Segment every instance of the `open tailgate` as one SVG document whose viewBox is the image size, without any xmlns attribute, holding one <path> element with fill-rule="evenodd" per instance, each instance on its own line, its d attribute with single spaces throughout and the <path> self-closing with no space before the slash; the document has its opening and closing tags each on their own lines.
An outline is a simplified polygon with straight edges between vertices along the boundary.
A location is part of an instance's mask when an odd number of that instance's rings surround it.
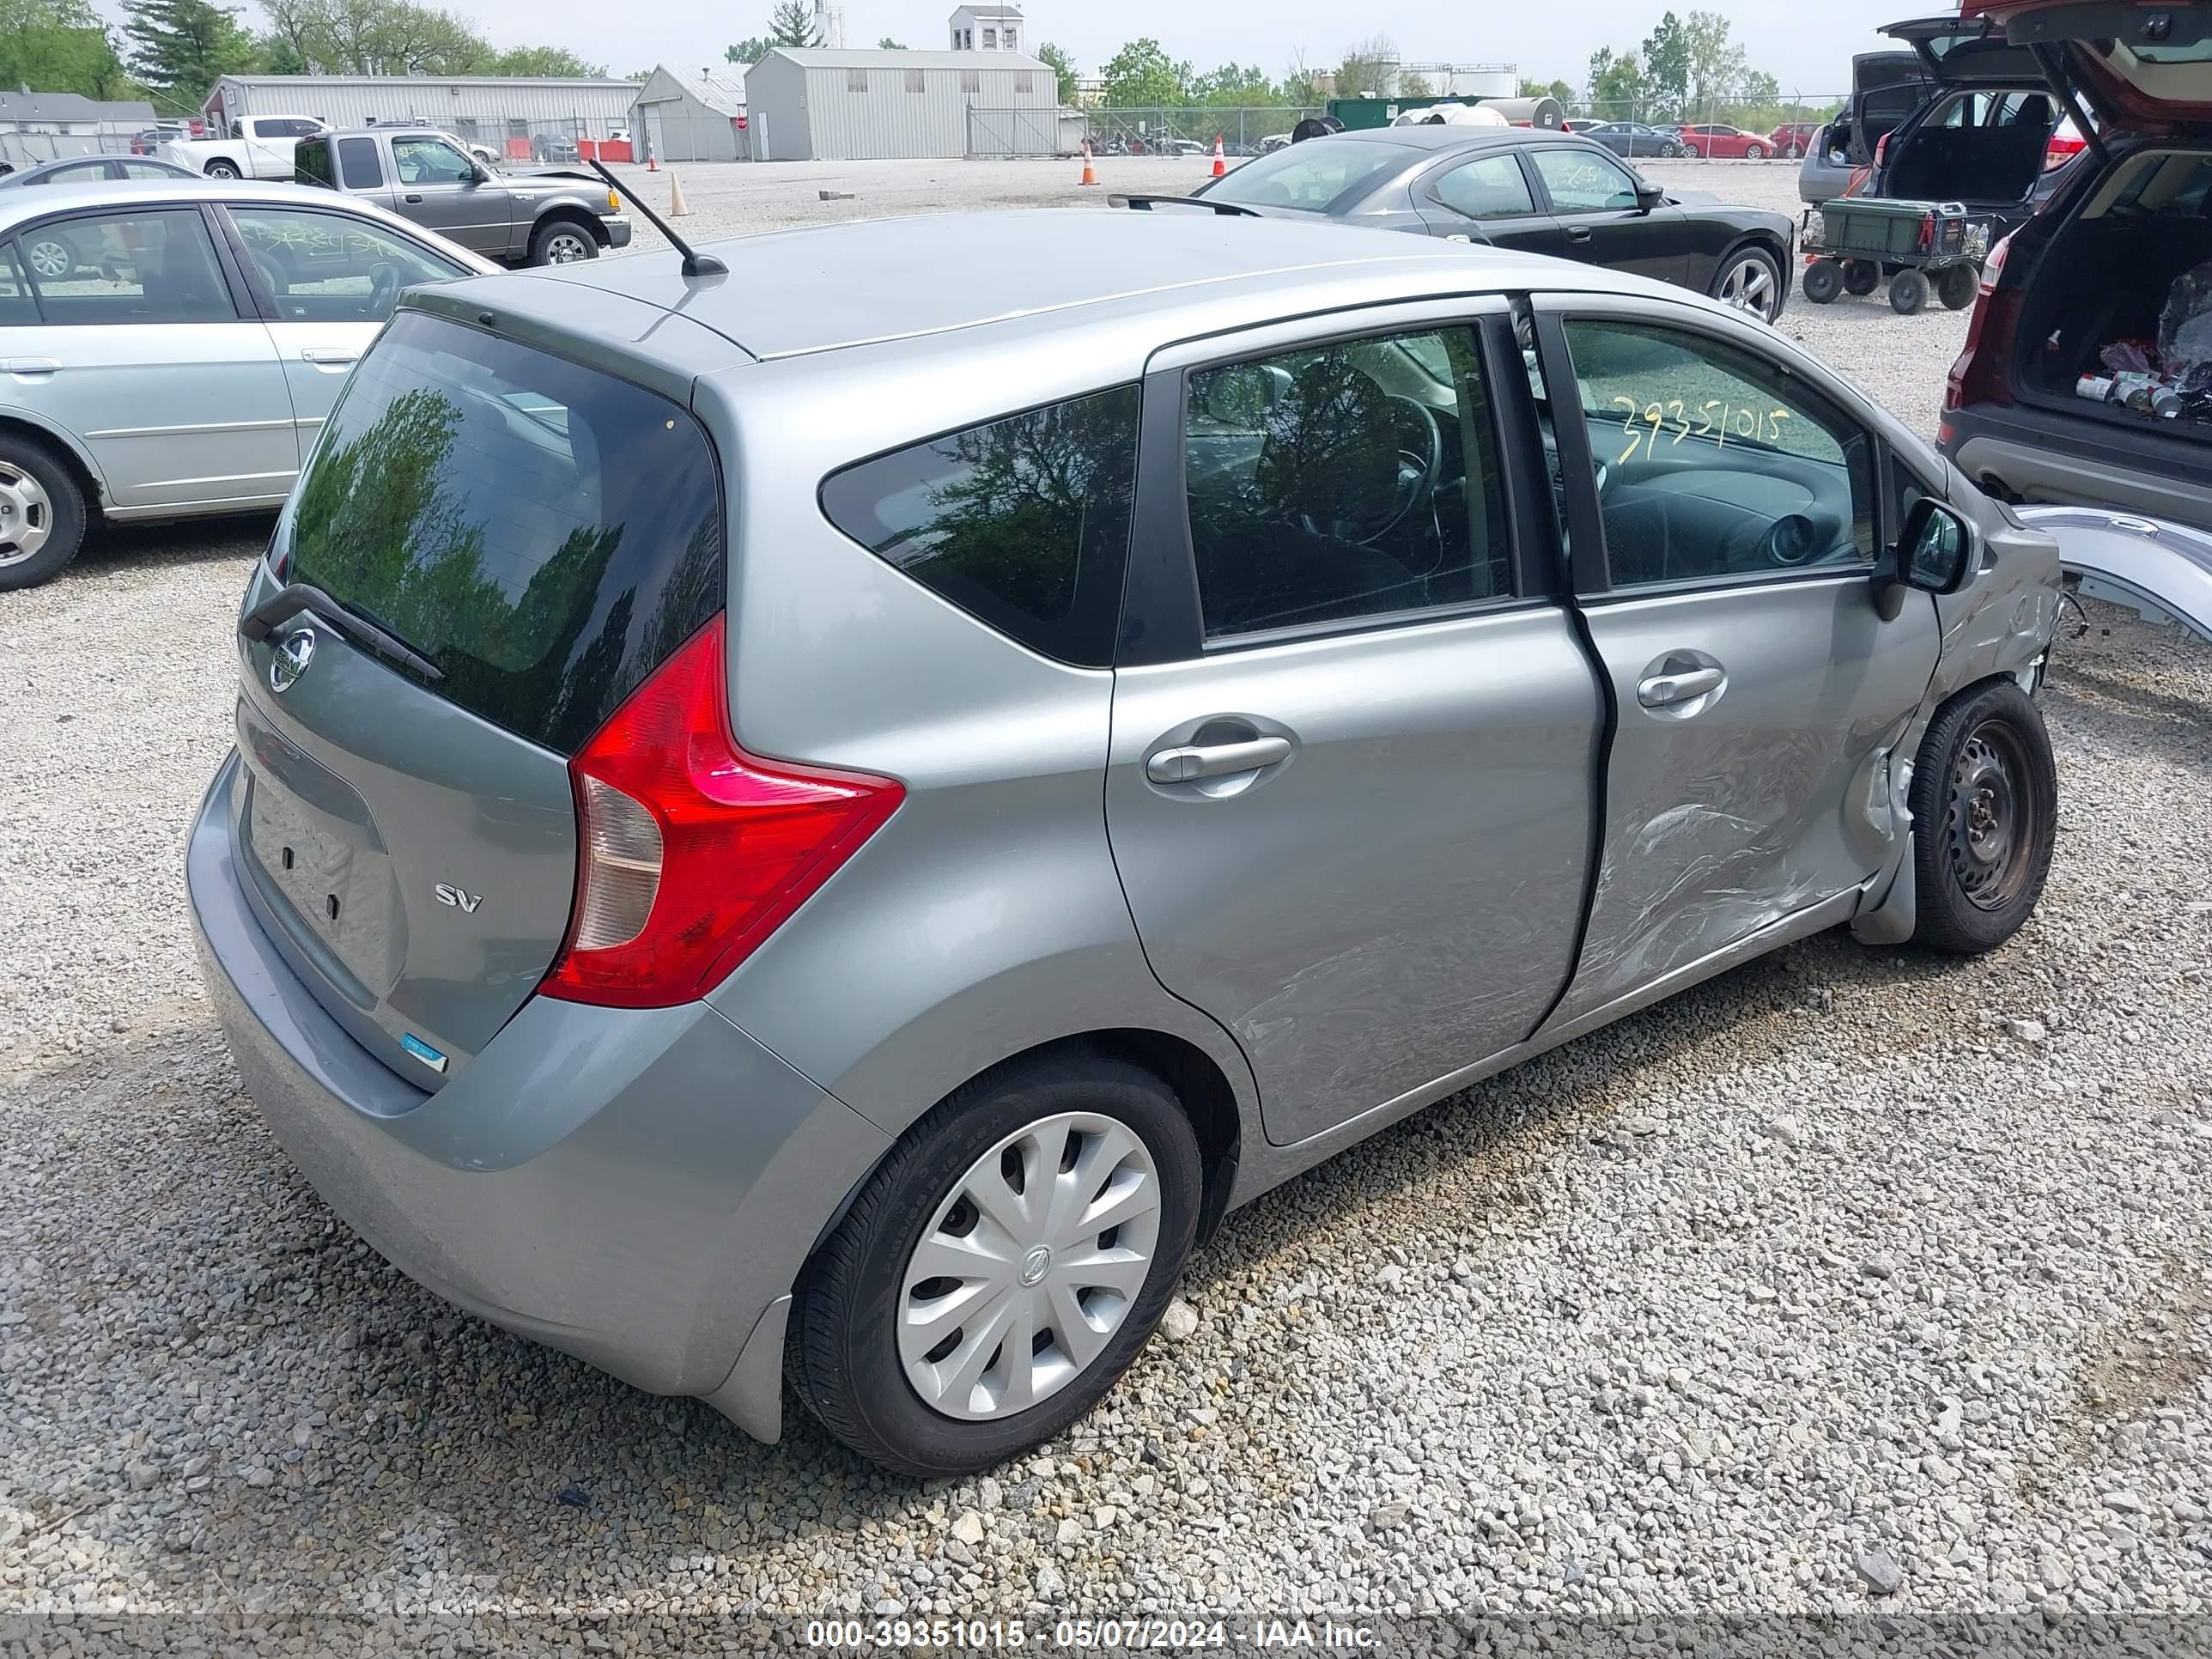
<svg viewBox="0 0 2212 1659">
<path fill-rule="evenodd" d="M 2056 51 L 2071 78 L 2097 107 L 2129 125 L 2160 131 L 2212 120 L 2212 3 L 2201 0 L 2176 4 L 2147 4 L 2136 0 L 1964 0 L 1957 25 L 1986 24 L 2015 51 Z"/>
</svg>

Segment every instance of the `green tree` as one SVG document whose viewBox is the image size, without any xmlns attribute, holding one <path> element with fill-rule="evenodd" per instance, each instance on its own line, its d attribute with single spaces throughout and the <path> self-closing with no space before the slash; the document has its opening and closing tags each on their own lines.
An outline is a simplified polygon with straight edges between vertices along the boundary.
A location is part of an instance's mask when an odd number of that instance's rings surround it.
<svg viewBox="0 0 2212 1659">
<path fill-rule="evenodd" d="M 878 39 L 878 50 L 890 51 L 904 51 L 908 49 L 904 43 L 899 42 L 888 36 Z"/>
<path fill-rule="evenodd" d="M 1642 71 L 1654 114 L 1680 119 L 1688 119 L 1694 67 L 1692 45 L 1686 26 L 1670 9 L 1644 42 L 1642 50 Z"/>
<path fill-rule="evenodd" d="M 490 76 L 535 78 L 607 78 L 605 64 L 591 63 L 562 48 L 539 46 L 518 48 L 493 52 L 473 66 L 470 72 Z"/>
<path fill-rule="evenodd" d="M 1048 42 L 1036 48 L 1035 56 L 1054 71 L 1058 83 L 1058 97 L 1062 106 L 1072 106 L 1077 101 L 1079 88 L 1076 66 L 1071 56 L 1063 48 Z"/>
<path fill-rule="evenodd" d="M 1399 55 L 1394 41 L 1387 34 L 1378 33 L 1346 50 L 1334 76 L 1336 94 L 1344 97 L 1391 96 L 1398 91 Z"/>
<path fill-rule="evenodd" d="M 250 66 L 257 57 L 252 38 L 238 21 L 235 12 L 203 0 L 127 0 L 125 30 L 133 73 L 153 93 L 173 106 L 197 106 L 219 77 Z"/>
<path fill-rule="evenodd" d="M 262 48 L 264 59 L 285 58 L 304 65 L 306 72 L 362 76 L 416 76 L 475 74 L 498 57 L 488 41 L 453 15 L 404 0 L 261 0 L 271 26 Z"/>
<path fill-rule="evenodd" d="M 107 28 L 83 0 L 0 0 L 0 87 L 29 87 L 43 90 L 68 91 L 100 99 L 137 96 Z M 191 104 L 197 108 L 199 94 L 194 93 Z"/>
<path fill-rule="evenodd" d="M 1400 75 L 1398 83 L 1398 94 L 1404 98 L 1426 98 L 1434 96 L 1434 88 L 1425 76 L 1412 72 L 1404 72 Z"/>
<path fill-rule="evenodd" d="M 769 37 L 773 46 L 793 48 L 819 47 L 822 44 L 822 38 L 817 27 L 813 13 L 805 0 L 778 0 L 769 16 Z"/>
<path fill-rule="evenodd" d="M 1209 106 L 1230 107 L 1262 107 L 1280 102 L 1280 93 L 1273 82 L 1256 64 L 1248 67 L 1231 63 L 1194 78 L 1188 91 L 1192 101 Z"/>
<path fill-rule="evenodd" d="M 1179 106 L 1189 102 L 1189 88 L 1194 77 L 1191 64 L 1170 59 L 1158 40 L 1146 37 L 1129 42 L 1104 67 L 1103 73 L 1103 100 L 1108 106 L 1143 108 Z"/>
<path fill-rule="evenodd" d="M 755 36 L 726 46 L 725 53 L 726 61 L 737 64 L 749 66 L 757 61 L 774 47 L 775 43 L 763 37 Z"/>
<path fill-rule="evenodd" d="M 1692 108 L 1702 112 L 1739 97 L 1748 71 L 1745 52 L 1732 38 L 1729 19 L 1716 11 L 1692 10 L 1681 25 L 1689 62 L 1689 94 Z"/>
<path fill-rule="evenodd" d="M 1601 119 L 1643 120 L 1649 113 L 1651 91 L 1640 59 L 1633 51 L 1618 56 L 1609 48 L 1602 48 L 1590 59 L 1587 102 L 1593 114 Z"/>
</svg>

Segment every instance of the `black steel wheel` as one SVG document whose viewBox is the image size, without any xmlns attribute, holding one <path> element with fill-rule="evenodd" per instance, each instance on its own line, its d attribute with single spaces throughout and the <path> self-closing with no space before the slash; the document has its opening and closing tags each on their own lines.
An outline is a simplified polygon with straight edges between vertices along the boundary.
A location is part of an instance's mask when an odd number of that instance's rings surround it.
<svg viewBox="0 0 2212 1659">
<path fill-rule="evenodd" d="M 1947 308 L 1955 311 L 1967 308 L 1974 303 L 1978 293 L 1979 274 L 1972 265 L 1960 264 L 1947 268 L 1936 277 L 1936 285 L 1937 295 Z"/>
<path fill-rule="evenodd" d="M 1924 273 L 1917 267 L 1909 267 L 1899 271 L 1891 280 L 1888 295 L 1892 308 L 1900 315 L 1913 315 L 1923 308 L 1929 295 L 1929 283 Z"/>
<path fill-rule="evenodd" d="M 2057 798 L 2055 763 L 2039 709 L 2015 683 L 1995 681 L 1965 694 L 1940 713 L 1923 743 L 1912 787 L 1919 938 L 1936 950 L 1961 955 L 1986 951 L 2010 939 L 2033 910 L 2048 876 L 2054 846 Z"/>
<path fill-rule="evenodd" d="M 1818 305 L 1832 304 L 1844 291 L 1845 284 L 1843 270 L 1833 260 L 1821 259 L 1807 264 L 1801 281 L 1802 291 L 1808 300 Z"/>
<path fill-rule="evenodd" d="M 1862 259 L 1850 259 L 1842 263 L 1843 286 L 1847 293 L 1857 296 L 1870 295 L 1880 284 L 1881 272 L 1879 265 L 1871 261 Z"/>
</svg>

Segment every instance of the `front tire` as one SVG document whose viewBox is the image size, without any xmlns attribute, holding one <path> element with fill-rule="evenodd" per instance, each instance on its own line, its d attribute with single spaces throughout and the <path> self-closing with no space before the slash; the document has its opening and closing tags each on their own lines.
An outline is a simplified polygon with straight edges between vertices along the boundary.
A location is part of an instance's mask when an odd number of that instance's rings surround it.
<svg viewBox="0 0 2212 1659">
<path fill-rule="evenodd" d="M 41 443 L 0 434 L 0 591 L 26 588 L 52 579 L 76 557 L 82 544 L 86 518 L 84 498 L 73 473 L 58 455 Z"/>
<path fill-rule="evenodd" d="M 1832 304 L 1844 290 L 1845 278 L 1842 270 L 1833 260 L 1821 259 L 1808 264 L 1802 275 L 1801 285 L 1805 296 L 1814 304 L 1823 305 Z"/>
<path fill-rule="evenodd" d="M 1167 1085 L 1148 1071 L 1119 1060 L 1047 1055 L 1012 1063 L 959 1090 L 917 1123 L 878 1169 L 800 1278 L 793 1310 L 787 1370 L 797 1392 L 831 1434 L 876 1463 L 917 1478 L 956 1476 L 989 1468 L 1051 1437 L 1087 1413 L 1126 1370 L 1165 1310 L 1192 1247 L 1204 1182 L 1192 1123 Z"/>
<path fill-rule="evenodd" d="M 1842 266 L 1843 287 L 1847 293 L 1858 296 L 1870 295 L 1880 284 L 1881 272 L 1879 265 L 1871 260 L 1853 259 L 1844 262 Z"/>
<path fill-rule="evenodd" d="M 532 239 L 529 258 L 531 266 L 544 266 L 596 258 L 600 252 L 596 240 L 591 232 L 571 220 L 555 219 L 538 228 Z"/>
<path fill-rule="evenodd" d="M 1784 294 L 1784 281 L 1779 262 L 1773 255 L 1758 247 L 1742 247 L 1725 257 L 1709 291 L 1711 296 L 1734 307 L 1748 311 L 1771 324 L 1781 313 Z"/>
<path fill-rule="evenodd" d="M 1917 268 L 1909 267 L 1898 272 L 1891 280 L 1887 296 L 1893 309 L 1900 315 L 1914 315 L 1923 308 L 1929 295 L 1929 284 L 1924 273 Z"/>
<path fill-rule="evenodd" d="M 2027 921 L 2045 886 L 2055 842 L 2058 783 L 2049 738 L 2039 708 L 2015 683 L 2002 679 L 1963 695 L 1939 713 L 1920 747 L 1911 788 L 1918 939 L 1946 954 L 1979 954 L 2003 944 Z"/>
<path fill-rule="evenodd" d="M 1767 153 L 1763 146 L 1755 143 L 1746 146 L 1745 159 L 1754 161 L 1762 161 Z"/>
<path fill-rule="evenodd" d="M 226 160 L 217 159 L 210 161 L 205 167 L 205 176 L 217 179 L 235 180 L 242 176 L 240 168 Z"/>
</svg>

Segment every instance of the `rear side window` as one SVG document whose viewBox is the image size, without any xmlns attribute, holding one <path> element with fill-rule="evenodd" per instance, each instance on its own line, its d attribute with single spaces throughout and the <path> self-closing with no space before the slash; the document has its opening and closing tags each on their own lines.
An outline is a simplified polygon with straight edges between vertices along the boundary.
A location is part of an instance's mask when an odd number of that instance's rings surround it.
<svg viewBox="0 0 2212 1659">
<path fill-rule="evenodd" d="M 364 137 L 341 139 L 337 144 L 340 174 L 345 188 L 356 191 L 378 189 L 383 183 L 382 169 L 376 141 Z"/>
<path fill-rule="evenodd" d="M 682 406 L 599 372 L 438 318 L 399 313 L 357 368 L 341 395 L 290 507 L 291 580 L 315 585 L 386 626 L 441 667 L 437 690 L 482 717 L 563 754 L 574 751 L 616 705 L 721 607 L 725 591 L 719 474 L 703 431 Z"/>
<path fill-rule="evenodd" d="M 838 529 L 951 602 L 1037 652 L 1083 666 L 1110 665 L 1129 541 L 1139 394 L 1132 386 L 1019 414 L 915 445 L 846 469 L 826 480 L 820 493 L 823 512 Z"/>
<path fill-rule="evenodd" d="M 295 182 L 334 186 L 331 147 L 328 141 L 318 138 L 302 141 L 295 150 Z"/>
<path fill-rule="evenodd" d="M 1316 140 L 1285 148 L 1243 164 L 1205 192 L 1209 198 L 1253 206 L 1324 212 L 1338 201 L 1364 191 L 1383 176 L 1419 159 L 1419 153 L 1394 143 Z"/>
</svg>

